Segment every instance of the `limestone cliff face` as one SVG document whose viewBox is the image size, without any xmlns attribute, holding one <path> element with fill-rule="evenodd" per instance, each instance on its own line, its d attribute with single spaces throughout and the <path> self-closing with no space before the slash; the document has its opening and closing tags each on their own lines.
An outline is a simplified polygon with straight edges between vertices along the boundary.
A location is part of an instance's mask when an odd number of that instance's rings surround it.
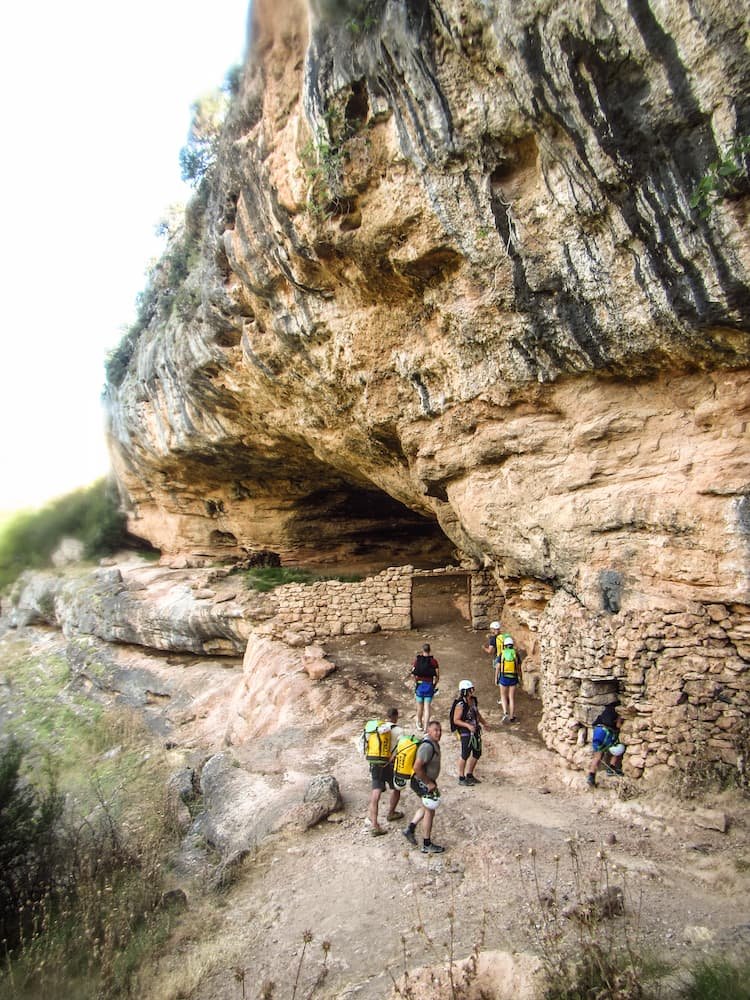
<svg viewBox="0 0 750 1000">
<path fill-rule="evenodd" d="M 750 197 L 742 184 L 704 218 L 688 204 L 696 185 L 733 137 L 750 134 L 750 70 L 747 10 L 728 0 L 571 0 L 563 4 L 533 0 L 395 0 L 349 3 L 255 0 L 248 65 L 210 182 L 200 258 L 183 284 L 183 308 L 162 311 L 142 335 L 121 384 L 109 388 L 113 464 L 132 507 L 131 528 L 168 552 L 261 546 L 303 557 L 313 551 L 370 557 L 454 547 L 504 578 L 535 578 L 568 591 L 594 613 L 698 601 L 748 603 L 750 356 Z"/>
</svg>

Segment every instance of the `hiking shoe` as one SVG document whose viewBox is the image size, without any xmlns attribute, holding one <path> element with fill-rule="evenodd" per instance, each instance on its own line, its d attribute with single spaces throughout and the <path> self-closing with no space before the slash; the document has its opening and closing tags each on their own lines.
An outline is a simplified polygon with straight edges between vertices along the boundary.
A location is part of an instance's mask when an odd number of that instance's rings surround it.
<svg viewBox="0 0 750 1000">
<path fill-rule="evenodd" d="M 458 781 L 460 785 L 466 785 L 467 781 L 465 776 L 459 776 Z"/>
<path fill-rule="evenodd" d="M 479 779 L 475 778 L 473 774 L 468 774 L 470 775 L 466 775 L 465 780 L 466 785 L 471 786 L 475 785 L 479 783 Z"/>
<path fill-rule="evenodd" d="M 430 843 L 429 845 L 423 844 L 420 852 L 427 854 L 437 854 L 444 853 L 445 849 L 443 846 L 438 845 L 434 843 Z"/>
<path fill-rule="evenodd" d="M 619 777 L 623 777 L 623 773 L 622 768 L 618 768 L 612 767 L 608 765 L 604 765 L 606 773 L 610 775 Z"/>
<path fill-rule="evenodd" d="M 589 773 L 586 778 L 587 785 L 591 787 L 595 787 L 596 785 L 595 774 Z"/>
<path fill-rule="evenodd" d="M 418 846 L 417 843 L 414 831 L 408 827 L 402 832 L 404 837 L 414 846 Z"/>
<path fill-rule="evenodd" d="M 379 837 L 387 834 L 388 831 L 386 829 L 379 827 L 371 827 L 370 833 L 372 837 Z"/>
<path fill-rule="evenodd" d="M 510 723 L 516 723 L 517 721 L 517 719 L 514 715 L 507 720 Z"/>
<path fill-rule="evenodd" d="M 401 811 L 395 811 L 387 815 L 387 821 L 392 822 L 400 819 L 404 817 L 404 813 Z"/>
<path fill-rule="evenodd" d="M 504 714 L 501 721 L 503 722 L 501 723 L 508 723 L 509 721 L 509 716 L 506 714 Z"/>
</svg>

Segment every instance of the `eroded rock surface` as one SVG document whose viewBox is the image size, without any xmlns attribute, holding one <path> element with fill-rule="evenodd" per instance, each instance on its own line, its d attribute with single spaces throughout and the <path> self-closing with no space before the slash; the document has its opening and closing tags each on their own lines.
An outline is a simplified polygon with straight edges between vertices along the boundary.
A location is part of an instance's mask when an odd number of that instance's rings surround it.
<svg viewBox="0 0 750 1000">
<path fill-rule="evenodd" d="M 158 298 L 126 368 L 109 385 L 109 431 L 115 468 L 131 508 L 130 529 L 169 553 L 220 554 L 265 547 L 298 561 L 326 555 L 377 567 L 422 559 L 439 566 L 454 548 L 505 581 L 507 613 L 530 625 L 535 670 L 552 679 L 550 597 L 569 595 L 578 606 L 569 637 L 574 644 L 601 630 L 600 616 L 627 616 L 628 652 L 618 636 L 598 657 L 616 680 L 645 670 L 640 692 L 658 689 L 660 658 L 641 655 L 655 613 L 693 613 L 706 621 L 690 635 L 697 648 L 714 648 L 707 606 L 724 606 L 738 637 L 747 620 L 750 456 L 746 441 L 750 401 L 748 175 L 705 216 L 689 205 L 696 187 L 733 138 L 750 129 L 748 15 L 743 5 L 721 2 L 472 2 L 270 3 L 254 3 L 249 60 L 217 159 L 191 215 L 193 262 L 185 281 Z M 733 639 L 733 669 L 746 690 L 747 658 Z M 531 586 L 538 592 L 530 608 L 521 597 Z"/>
</svg>

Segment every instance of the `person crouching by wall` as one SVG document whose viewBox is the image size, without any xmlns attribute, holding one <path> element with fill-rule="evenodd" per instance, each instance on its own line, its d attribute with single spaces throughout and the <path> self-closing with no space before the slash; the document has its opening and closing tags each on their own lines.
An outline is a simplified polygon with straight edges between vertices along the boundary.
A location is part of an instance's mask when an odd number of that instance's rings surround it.
<svg viewBox="0 0 750 1000">
<path fill-rule="evenodd" d="M 587 784 L 591 787 L 596 787 L 596 773 L 600 764 L 604 762 L 607 773 L 617 776 L 623 776 L 622 764 L 625 746 L 621 741 L 619 732 L 622 722 L 617 711 L 617 702 L 612 702 L 597 716 L 593 723 L 592 744 L 593 753 L 587 775 Z"/>
</svg>

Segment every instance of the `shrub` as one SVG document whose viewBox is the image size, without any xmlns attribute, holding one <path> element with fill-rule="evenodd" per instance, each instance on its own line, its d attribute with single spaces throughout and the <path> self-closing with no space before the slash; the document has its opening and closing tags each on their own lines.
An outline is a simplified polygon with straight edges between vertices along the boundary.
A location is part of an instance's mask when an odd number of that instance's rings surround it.
<svg viewBox="0 0 750 1000">
<path fill-rule="evenodd" d="M 111 483 L 103 478 L 87 488 L 80 489 L 50 502 L 39 511 L 18 513 L 6 523 L 0 536 L 0 588 L 8 585 L 25 569 L 33 569 L 49 565 L 52 554 L 63 537 L 75 537 L 83 542 L 86 558 L 97 558 L 115 551 L 126 542 L 125 517 L 119 510 L 116 493 Z"/>
<path fill-rule="evenodd" d="M 0 869 L 4 873 L 0 883 L 0 940 L 4 941 L 7 950 L 13 950 L 29 931 L 36 905 L 47 895 L 54 880 L 58 850 L 55 829 L 63 811 L 63 799 L 57 790 L 52 772 L 48 770 L 46 788 L 39 789 L 21 777 L 24 750 L 18 740 L 11 738 L 0 750 Z"/>
<path fill-rule="evenodd" d="M 24 641 L 7 647 L 0 676 L 13 678 L 12 697 L 25 711 L 9 714 L 10 740 L 0 753 L 0 940 L 4 940 L 0 970 L 0 995 L 6 997 L 74 996 L 82 1000 L 142 995 L 135 984 L 140 969 L 158 949 L 175 916 L 162 902 L 166 858 L 175 845 L 174 818 L 162 793 L 170 762 L 153 745 L 152 737 L 133 713 L 122 709 L 106 711 L 89 703 L 71 687 L 69 666 L 48 655 L 36 657 Z M 55 746 L 54 778 L 44 756 L 48 747 Z"/>
<path fill-rule="evenodd" d="M 716 204 L 720 201 L 739 197 L 747 193 L 750 174 L 747 163 L 750 152 L 750 135 L 740 135 L 731 140 L 720 153 L 719 159 L 712 162 L 698 184 L 690 200 L 690 207 L 697 210 L 701 218 L 707 218 Z"/>
<path fill-rule="evenodd" d="M 222 126 L 228 107 L 227 91 L 219 89 L 203 96 L 192 105 L 192 118 L 187 143 L 179 153 L 182 180 L 198 187 L 215 161 Z"/>
<path fill-rule="evenodd" d="M 750 959 L 746 958 L 737 962 L 721 957 L 704 958 L 690 968 L 678 992 L 679 1000 L 750 1000 Z"/>
</svg>

